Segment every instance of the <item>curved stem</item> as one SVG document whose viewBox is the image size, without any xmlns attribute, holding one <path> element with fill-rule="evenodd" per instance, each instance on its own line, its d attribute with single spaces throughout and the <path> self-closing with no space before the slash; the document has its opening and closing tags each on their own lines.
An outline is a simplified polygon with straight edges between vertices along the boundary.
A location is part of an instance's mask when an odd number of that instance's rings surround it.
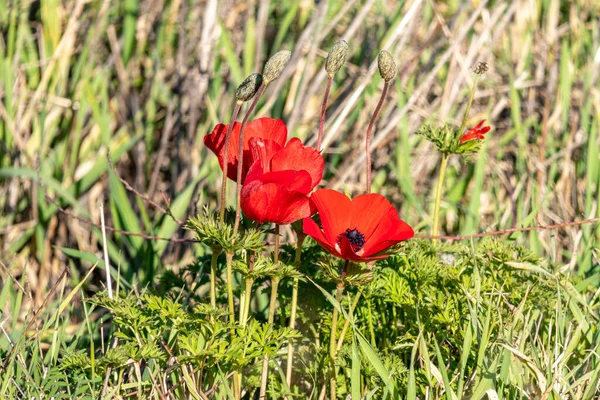
<svg viewBox="0 0 600 400">
<path fill-rule="evenodd" d="M 366 180 L 366 192 L 369 193 L 371 192 L 371 158 L 370 145 L 372 132 L 375 120 L 380 112 L 387 93 L 388 89 L 390 85 L 389 81 L 385 81 L 383 89 L 379 101 L 371 119 L 369 123 L 366 135 L 366 171 L 367 175 Z"/>
<path fill-rule="evenodd" d="M 293 281 L 292 299 L 290 317 L 289 328 L 295 329 L 299 283 L 299 279 L 296 277 Z M 291 389 L 292 374 L 293 360 L 294 344 L 292 339 L 289 339 L 286 375 L 286 380 L 287 384 Z M 299 231 L 297 239 L 297 246 L 295 260 L 296 267 L 299 271 L 300 266 L 302 247 L 305 236 L 303 232 Z"/>
<path fill-rule="evenodd" d="M 443 182 L 447 165 L 448 158 L 448 154 L 442 154 L 442 158 L 440 168 L 436 191 L 433 226 L 433 233 L 432 231 L 433 236 L 437 236 L 439 231 L 439 215 L 441 199 L 441 196 L 443 188 Z"/>
<path fill-rule="evenodd" d="M 240 130 L 238 153 L 238 165 L 236 182 L 237 186 L 236 199 L 236 211 L 234 227 L 234 234 L 237 233 L 240 221 L 240 201 L 242 185 L 243 160 L 244 140 L 244 134 L 247 123 L 257 104 L 261 96 L 264 92 L 267 84 L 263 83 L 254 98 L 253 102 L 243 118 Z"/>
<path fill-rule="evenodd" d="M 241 107 L 241 103 L 237 102 L 232 115 L 231 120 L 229 124 L 224 143 L 223 168 L 223 174 L 220 199 L 221 200 L 220 209 L 220 222 L 223 223 L 224 222 L 225 210 L 226 198 L 227 182 L 229 147 L 229 142 L 231 133 L 237 117 Z"/>
<path fill-rule="evenodd" d="M 317 145 L 316 149 L 321 152 L 321 147 L 323 135 L 324 123 L 328 98 L 330 93 L 331 87 L 333 80 L 333 76 L 329 76 L 322 105 L 319 124 L 319 129 L 318 134 Z"/>
</svg>

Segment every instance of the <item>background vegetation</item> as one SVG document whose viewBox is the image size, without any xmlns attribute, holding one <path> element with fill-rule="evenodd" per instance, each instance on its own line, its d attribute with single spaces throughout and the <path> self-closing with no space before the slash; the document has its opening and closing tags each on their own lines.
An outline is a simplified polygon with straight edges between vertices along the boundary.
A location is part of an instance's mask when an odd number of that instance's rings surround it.
<svg viewBox="0 0 600 400">
<path fill-rule="evenodd" d="M 323 185 L 356 194 L 365 189 L 363 137 L 383 83 L 376 73 L 376 54 L 387 48 L 399 63 L 398 77 L 378 121 L 373 142 L 375 179 L 372 190 L 388 197 L 419 234 L 430 233 L 439 154 L 414 132 L 424 123 L 460 125 L 472 81 L 471 66 L 482 60 L 491 66 L 479 83 L 470 123 L 486 118 L 493 128 L 478 156 L 469 161 L 451 157 L 442 204 L 442 230 L 449 234 L 467 234 L 516 227 L 553 224 L 600 216 L 600 88 L 600 4 L 594 0 L 438 1 L 240 1 L 20 1 L 0 0 L 0 360 L 0 398 L 101 393 L 107 369 L 122 366 L 121 384 L 110 385 L 111 395 L 173 395 L 202 397 L 190 337 L 182 334 L 202 329 L 203 310 L 190 311 L 207 297 L 203 266 L 207 252 L 180 223 L 206 206 L 215 210 L 221 174 L 216 159 L 202 144 L 203 136 L 232 113 L 234 88 L 250 73 L 260 71 L 265 60 L 280 48 L 293 51 L 291 62 L 260 103 L 256 115 L 285 119 L 290 134 L 314 143 L 325 79 L 324 57 L 335 40 L 346 39 L 350 47 L 349 63 L 336 76 L 327 115 L 324 144 L 327 169 Z M 416 241 L 402 254 L 380 265 L 354 313 L 359 327 L 348 331 L 345 377 L 340 377 L 340 394 L 353 393 L 358 377 L 365 396 L 439 397 L 486 396 L 594 398 L 598 393 L 599 224 L 511 234 L 497 241 L 480 239 L 452 244 Z M 303 304 L 301 331 L 305 345 L 296 390 L 317 399 L 322 371 L 318 350 L 312 360 L 310 345 L 325 340 L 329 302 L 310 281 L 302 286 L 317 302 Z M 149 239 L 109 230 L 106 245 L 120 288 L 136 296 L 112 303 L 100 296 L 90 303 L 81 301 L 103 290 L 101 203 L 109 228 L 156 237 Z M 226 398 L 227 366 L 232 361 L 211 353 L 223 368 L 210 370 L 205 381 L 217 398 Z M 108 341 L 116 328 L 126 338 L 144 337 L 145 346 L 117 347 L 119 354 L 108 354 Z M 173 344 L 188 356 L 177 369 L 167 351 Z M 255 298 L 255 315 L 261 321 L 270 291 Z M 125 182 L 172 214 L 166 214 L 129 190 Z M 144 310 L 145 326 L 128 331 Z M 273 377 L 277 393 L 288 391 Z M 290 230 L 284 231 L 287 242 L 296 240 Z M 329 288 L 325 278 L 317 276 L 317 284 Z M 116 318 L 128 306 L 129 319 Z M 271 348 L 279 348 L 275 334 Z"/>
</svg>

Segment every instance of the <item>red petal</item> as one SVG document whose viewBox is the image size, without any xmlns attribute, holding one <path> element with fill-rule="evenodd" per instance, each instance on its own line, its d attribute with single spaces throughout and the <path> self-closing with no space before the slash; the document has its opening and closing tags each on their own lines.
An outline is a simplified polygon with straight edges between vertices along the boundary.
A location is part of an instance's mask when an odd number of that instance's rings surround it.
<svg viewBox="0 0 600 400">
<path fill-rule="evenodd" d="M 366 242 L 369 242 L 370 238 L 373 234 L 379 225 L 391 212 L 395 214 L 395 210 L 389 201 L 384 196 L 377 194 L 364 194 L 356 197 L 352 200 L 352 220 L 350 228 L 355 228 L 365 236 Z"/>
<path fill-rule="evenodd" d="M 279 181 L 265 183 L 260 180 L 255 180 L 243 186 L 241 198 L 241 206 L 242 210 L 247 217 L 260 223 L 267 222 L 271 222 L 279 224 L 286 224 L 311 216 L 309 200 L 306 194 L 296 191 L 290 191 Z M 310 177 L 305 173 L 305 182 L 309 181 Z M 290 184 L 294 184 L 293 179 Z"/>
<path fill-rule="evenodd" d="M 322 178 L 324 166 L 324 160 L 320 153 L 315 149 L 311 147 L 305 147 L 298 138 L 292 138 L 281 151 L 274 155 L 271 161 L 271 166 L 272 170 L 305 170 L 310 174 L 312 182 L 311 189 L 317 186 Z"/>
<path fill-rule="evenodd" d="M 277 152 L 281 151 L 282 147 L 276 142 L 272 140 L 267 140 L 259 138 L 254 137 L 249 139 L 250 161 L 252 165 L 255 161 L 260 161 L 263 167 L 263 171 L 268 172 L 271 170 L 270 165 L 270 160 Z"/>
<path fill-rule="evenodd" d="M 414 231 L 407 223 L 399 219 L 394 209 L 394 214 L 389 216 L 385 222 L 379 226 L 376 233 L 364 244 L 363 253 L 367 258 L 381 252 L 398 243 L 414 237 Z"/>
<path fill-rule="evenodd" d="M 250 138 L 260 138 L 273 141 L 281 147 L 285 145 L 287 138 L 287 128 L 285 124 L 282 120 L 264 117 L 249 122 L 246 127 L 244 135 L 244 149 L 249 150 L 249 142 Z"/>
<path fill-rule="evenodd" d="M 327 251 L 331 254 L 339 257 L 340 255 L 335 249 L 334 245 L 330 244 L 323 232 L 319 227 L 315 221 L 310 218 L 303 218 L 303 229 L 304 233 L 312 237 L 316 241 Z"/>
<path fill-rule="evenodd" d="M 269 183 L 276 183 L 289 191 L 296 191 L 306 195 L 310 192 L 311 188 L 310 185 L 311 179 L 309 175 L 306 171 L 299 171 L 288 170 L 284 171 L 274 171 L 266 173 L 260 177 L 260 181 L 264 184 Z"/>
<path fill-rule="evenodd" d="M 210 135 L 206 135 L 204 138 L 204 143 L 218 158 L 221 169 L 223 169 L 224 164 L 225 140 L 227 130 L 230 125 L 221 124 L 217 124 Z M 241 123 L 235 121 L 228 144 L 228 169 L 227 174 L 228 178 L 234 181 L 236 180 L 237 172 L 237 155 L 238 151 L 239 135 Z"/>
<path fill-rule="evenodd" d="M 344 232 L 350 227 L 352 212 L 352 204 L 350 199 L 345 195 L 339 192 L 329 189 L 319 189 L 312 194 L 310 198 L 317 209 L 322 223 L 324 233 L 330 243 L 336 243 L 339 235 Z"/>
<path fill-rule="evenodd" d="M 283 121 L 269 118 L 261 118 L 249 122 L 246 126 L 244 134 L 243 159 L 242 184 L 253 162 L 249 143 L 252 138 L 261 138 L 267 141 L 272 141 L 279 145 L 280 148 L 283 147 L 287 138 L 287 129 Z M 227 175 L 229 179 L 235 181 L 237 177 L 237 172 L 239 149 L 239 142 L 241 123 L 235 121 L 228 144 L 228 168 Z M 211 134 L 204 137 L 204 144 L 215 153 L 219 159 L 219 163 L 222 169 L 224 164 L 224 148 L 226 132 L 229 125 L 219 124 L 213 129 Z"/>
</svg>

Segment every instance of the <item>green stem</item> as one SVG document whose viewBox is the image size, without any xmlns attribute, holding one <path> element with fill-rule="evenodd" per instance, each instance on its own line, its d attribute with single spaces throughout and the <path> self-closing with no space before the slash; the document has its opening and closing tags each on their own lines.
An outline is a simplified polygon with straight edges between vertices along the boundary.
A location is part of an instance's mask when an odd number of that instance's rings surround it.
<svg viewBox="0 0 600 400">
<path fill-rule="evenodd" d="M 269 324 L 273 324 L 276 307 L 277 298 L 277 294 L 279 279 L 273 278 L 272 281 L 272 290 L 271 292 L 270 303 L 268 321 Z M 267 383 L 269 358 L 267 354 L 265 354 L 263 360 L 260 391 L 259 399 L 265 399 Z"/>
<path fill-rule="evenodd" d="M 270 302 L 268 321 L 269 324 L 273 324 L 277 298 L 277 291 L 279 282 L 279 278 L 272 278 L 272 288 Z M 263 360 L 261 379 L 261 384 L 259 392 L 259 399 L 261 400 L 265 399 L 267 383 L 269 358 L 267 354 L 265 354 Z M 280 240 L 280 225 L 276 223 L 275 227 L 274 254 L 273 258 L 274 264 L 278 263 Z"/>
<path fill-rule="evenodd" d="M 231 339 L 233 340 L 235 333 L 234 325 L 235 323 L 235 314 L 233 292 L 233 272 L 232 267 L 233 253 L 229 251 L 226 255 L 226 264 L 227 282 L 228 304 L 229 317 L 229 321 L 231 325 Z"/>
<path fill-rule="evenodd" d="M 235 314 L 233 292 L 233 272 L 232 268 L 233 254 L 232 252 L 227 252 L 226 255 L 227 288 L 228 296 L 228 305 L 230 328 L 231 341 L 233 341 L 235 337 Z M 233 385 L 234 399 L 239 400 L 241 396 L 241 388 L 239 372 L 238 371 L 234 371 L 232 379 L 233 379 Z"/>
<path fill-rule="evenodd" d="M 242 326 L 243 327 L 247 326 L 246 325 L 249 313 L 249 305 L 251 301 L 252 287 L 254 280 L 249 277 L 245 277 L 245 285 L 243 294 L 241 297 L 240 308 L 239 315 L 240 315 L 239 319 Z M 252 272 L 254 267 L 254 252 L 250 252 L 248 259 L 248 267 L 250 272 Z"/>
<path fill-rule="evenodd" d="M 439 175 L 437 185 L 435 202 L 433 226 L 433 236 L 437 236 L 439 231 L 439 215 L 441 199 L 444 178 L 448 160 L 448 155 L 443 152 L 441 162 Z"/>
<path fill-rule="evenodd" d="M 463 133 L 466 126 L 468 116 L 473 102 L 478 80 L 480 75 L 476 75 L 475 78 L 471 91 L 469 100 L 463 118 L 461 125 L 458 131 L 458 137 L 462 136 Z"/>
<path fill-rule="evenodd" d="M 330 350 L 330 370 L 331 368 L 330 377 L 330 400 L 336 400 L 336 378 L 337 374 L 335 366 L 335 361 L 337 353 L 336 342 L 337 321 L 339 312 L 337 307 L 334 307 L 331 324 L 330 345 L 329 352 Z M 336 289 L 336 301 L 340 304 L 344 288 L 343 283 L 339 283 Z"/>
<path fill-rule="evenodd" d="M 290 329 L 295 329 L 299 283 L 299 279 L 296 277 L 293 281 L 293 287 L 291 308 L 289 325 Z M 286 380 L 288 387 L 291 387 L 292 375 L 294 344 L 292 339 L 289 339 L 286 375 Z M 302 248 L 303 242 L 306 236 L 303 232 L 299 231 L 297 238 L 297 245 L 295 259 L 296 268 L 299 270 L 300 266 Z"/>
<path fill-rule="evenodd" d="M 374 331 L 372 313 L 372 302 L 370 298 L 367 303 L 368 307 L 369 319 L 369 330 L 370 334 L 371 344 L 374 348 L 376 348 L 376 344 Z"/>
<path fill-rule="evenodd" d="M 339 311 L 338 307 L 341 307 L 341 301 L 344 288 L 344 281 L 349 263 L 350 261 L 346 260 L 339 280 L 336 289 L 336 300 L 338 304 L 337 306 L 334 305 L 332 316 L 330 338 L 330 345 L 329 349 L 330 355 L 330 400 L 336 400 L 336 380 L 337 372 L 335 366 L 335 361 L 337 353 L 336 342 L 337 322 Z"/>
<path fill-rule="evenodd" d="M 344 325 L 340 333 L 340 336 L 337 343 L 337 348 L 335 349 L 339 352 L 343 344 L 344 339 L 346 332 L 349 327 L 350 321 L 346 319 L 344 323 Z M 354 315 L 353 314 L 357 306 L 359 300 L 361 296 L 363 290 L 362 286 L 357 293 L 353 301 L 350 311 L 350 315 Z"/>
<path fill-rule="evenodd" d="M 216 308 L 216 288 L 217 262 L 220 250 L 213 248 L 211 260 L 210 283 L 210 303 L 212 308 Z"/>
</svg>

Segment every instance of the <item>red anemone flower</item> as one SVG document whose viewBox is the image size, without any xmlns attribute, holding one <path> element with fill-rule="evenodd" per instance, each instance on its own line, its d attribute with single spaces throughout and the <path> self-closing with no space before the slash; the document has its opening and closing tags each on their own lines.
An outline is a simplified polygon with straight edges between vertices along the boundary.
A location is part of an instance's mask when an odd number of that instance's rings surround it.
<svg viewBox="0 0 600 400">
<path fill-rule="evenodd" d="M 463 143 L 467 141 L 474 140 L 483 140 L 487 132 L 491 130 L 491 126 L 483 126 L 486 120 L 482 120 L 474 127 L 470 129 L 466 132 L 463 135 L 460 139 L 460 143 Z"/>
<path fill-rule="evenodd" d="M 243 183 L 250 167 L 252 163 L 249 143 L 252 138 L 258 138 L 263 139 L 266 143 L 273 142 L 281 147 L 285 144 L 287 137 L 287 128 L 282 120 L 267 118 L 260 118 L 251 121 L 246 125 L 244 136 L 242 182 Z M 225 142 L 225 138 L 229 125 L 221 124 L 216 125 L 211 134 L 204 137 L 204 143 L 218 158 L 221 169 L 223 169 L 224 162 Z M 228 151 L 227 160 L 228 166 L 227 175 L 229 179 L 236 181 L 238 164 L 239 142 L 241 123 L 235 121 L 233 127 L 228 144 Z"/>
<path fill-rule="evenodd" d="M 366 194 L 360 195 L 351 200 L 346 195 L 330 189 L 320 189 L 312 194 L 311 201 L 318 211 L 322 225 L 322 229 L 310 218 L 304 218 L 303 223 L 303 229 L 306 234 L 312 237 L 331 254 L 346 260 L 357 262 L 365 262 L 388 257 L 389 254 L 380 254 L 385 250 L 398 243 L 414 237 L 414 231 L 408 224 L 399 219 L 397 212 L 386 198 L 378 194 Z"/>
<path fill-rule="evenodd" d="M 320 153 L 316 149 L 304 146 L 300 140 L 296 138 L 291 139 L 283 148 L 277 143 L 255 138 L 250 141 L 253 163 L 249 171 L 241 193 L 241 208 L 246 217 L 260 223 L 269 222 L 280 224 L 288 224 L 309 216 L 314 213 L 309 200 L 309 193 L 321 182 L 324 165 L 324 161 Z"/>
</svg>

